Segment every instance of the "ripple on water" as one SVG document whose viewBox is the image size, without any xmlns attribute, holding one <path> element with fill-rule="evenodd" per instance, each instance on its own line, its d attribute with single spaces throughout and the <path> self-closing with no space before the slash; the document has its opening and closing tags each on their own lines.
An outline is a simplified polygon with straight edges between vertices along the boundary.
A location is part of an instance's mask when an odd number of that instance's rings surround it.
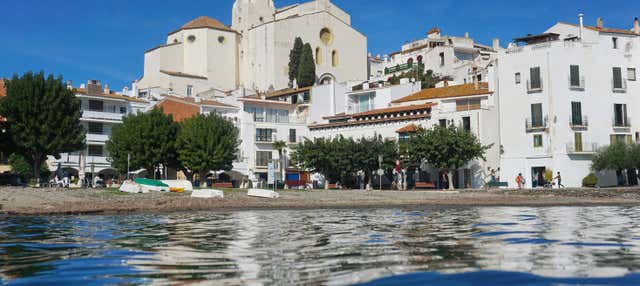
<svg viewBox="0 0 640 286">
<path fill-rule="evenodd" d="M 162 284 L 167 285 L 206 282 L 228 285 L 285 285 L 298 284 L 342 285 L 372 281 L 370 285 L 493 285 L 497 284 L 540 285 L 559 284 L 640 285 L 637 273 L 640 269 L 640 225 L 634 222 L 640 219 L 640 208 L 458 208 L 432 210 L 404 209 L 318 210 L 296 211 L 254 211 L 227 213 L 186 213 L 154 215 L 56 217 L 3 217 L 0 223 L 0 284 L 17 285 L 63 285 Z"/>
</svg>

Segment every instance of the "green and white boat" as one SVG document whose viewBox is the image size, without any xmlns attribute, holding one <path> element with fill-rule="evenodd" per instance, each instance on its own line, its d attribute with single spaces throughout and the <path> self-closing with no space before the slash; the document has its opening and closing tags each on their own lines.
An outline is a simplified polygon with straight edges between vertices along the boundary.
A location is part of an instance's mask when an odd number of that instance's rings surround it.
<svg viewBox="0 0 640 286">
<path fill-rule="evenodd" d="M 138 184 L 139 184 L 143 192 L 152 191 L 165 192 L 169 192 L 170 188 L 169 185 L 157 180 L 148 179 L 144 178 L 137 178 L 133 181 Z"/>
</svg>

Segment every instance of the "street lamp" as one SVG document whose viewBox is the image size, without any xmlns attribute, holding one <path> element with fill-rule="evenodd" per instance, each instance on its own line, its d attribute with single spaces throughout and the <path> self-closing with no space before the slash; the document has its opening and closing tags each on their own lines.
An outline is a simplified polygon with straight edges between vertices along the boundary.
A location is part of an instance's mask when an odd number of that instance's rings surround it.
<svg viewBox="0 0 640 286">
<path fill-rule="evenodd" d="M 379 155 L 378 157 L 379 169 L 378 176 L 379 174 L 379 188 L 381 192 L 382 190 L 382 171 L 383 155 Z"/>
</svg>

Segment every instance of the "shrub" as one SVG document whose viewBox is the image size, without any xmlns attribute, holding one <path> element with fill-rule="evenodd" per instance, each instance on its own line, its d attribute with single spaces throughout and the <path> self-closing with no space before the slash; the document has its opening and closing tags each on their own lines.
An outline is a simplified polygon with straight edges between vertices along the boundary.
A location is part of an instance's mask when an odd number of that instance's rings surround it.
<svg viewBox="0 0 640 286">
<path fill-rule="evenodd" d="M 582 181 L 583 188 L 584 187 L 594 187 L 598 184 L 598 180 L 597 176 L 593 173 L 591 173 L 585 177 Z"/>
</svg>

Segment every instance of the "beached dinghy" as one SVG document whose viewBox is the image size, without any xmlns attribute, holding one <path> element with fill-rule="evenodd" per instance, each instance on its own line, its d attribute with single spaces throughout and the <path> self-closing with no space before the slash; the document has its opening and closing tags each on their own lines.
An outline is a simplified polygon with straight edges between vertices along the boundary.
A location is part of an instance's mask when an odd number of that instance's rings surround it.
<svg viewBox="0 0 640 286">
<path fill-rule="evenodd" d="M 207 189 L 199 189 L 197 190 L 193 190 L 191 197 L 196 198 L 224 198 L 224 194 L 223 192 L 219 190 Z"/>
<path fill-rule="evenodd" d="M 193 186 L 191 182 L 187 180 L 161 180 L 161 182 L 168 185 L 170 189 L 182 189 L 185 191 L 193 191 Z"/>
<path fill-rule="evenodd" d="M 275 192 L 275 191 L 260 189 L 249 189 L 248 193 L 247 194 L 248 196 L 265 198 L 276 199 L 280 197 L 279 193 Z"/>
<path fill-rule="evenodd" d="M 145 193 L 149 191 L 147 190 L 143 190 L 140 185 L 132 181 L 128 180 L 126 182 L 125 180 L 121 186 L 120 185 L 119 191 L 129 193 Z"/>
<path fill-rule="evenodd" d="M 164 192 L 168 192 L 170 189 L 169 185 L 165 184 L 160 181 L 156 180 L 141 178 L 135 178 L 134 182 L 140 185 L 143 190 L 152 191 Z"/>
</svg>

